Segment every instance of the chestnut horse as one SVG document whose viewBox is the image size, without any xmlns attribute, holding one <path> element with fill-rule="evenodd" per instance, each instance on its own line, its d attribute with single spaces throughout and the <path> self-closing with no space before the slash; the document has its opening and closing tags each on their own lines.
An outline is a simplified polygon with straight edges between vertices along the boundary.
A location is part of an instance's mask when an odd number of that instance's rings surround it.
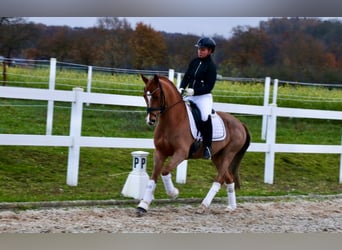
<svg viewBox="0 0 342 250">
<path fill-rule="evenodd" d="M 174 187 L 171 177 L 171 171 L 184 160 L 188 159 L 190 149 L 195 140 L 190 130 L 190 124 L 185 102 L 175 86 L 169 79 L 163 76 L 154 75 L 150 80 L 141 74 L 142 79 L 145 83 L 144 94 L 144 98 L 147 105 L 147 114 L 146 121 L 149 125 L 156 126 L 154 132 L 154 166 L 152 175 L 147 185 L 142 199 L 137 208 L 137 215 L 141 216 L 146 213 L 153 199 L 157 180 L 160 175 L 162 179 L 166 192 L 171 198 L 176 198 L 179 193 L 178 189 Z M 222 118 L 226 131 L 226 135 L 224 139 L 220 141 L 214 141 L 212 144 L 212 161 L 216 167 L 218 173 L 208 193 L 202 202 L 197 212 L 202 213 L 208 208 L 216 194 L 225 182 L 228 198 L 228 209 L 233 211 L 236 207 L 236 203 L 235 188 L 240 188 L 239 167 L 240 163 L 250 143 L 250 135 L 246 126 L 236 118 L 230 114 L 222 112 L 216 112 Z M 190 157 L 192 158 L 202 158 L 203 145 Z M 168 157 L 172 157 L 166 166 L 163 165 Z"/>
</svg>

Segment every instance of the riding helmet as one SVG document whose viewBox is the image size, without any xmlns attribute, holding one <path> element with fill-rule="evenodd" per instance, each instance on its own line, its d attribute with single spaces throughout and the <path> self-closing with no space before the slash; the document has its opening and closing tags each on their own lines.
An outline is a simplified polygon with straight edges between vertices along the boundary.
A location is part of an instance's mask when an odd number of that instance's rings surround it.
<svg viewBox="0 0 342 250">
<path fill-rule="evenodd" d="M 204 47 L 209 48 L 212 50 L 212 54 L 215 51 L 216 45 L 215 41 L 211 38 L 207 37 L 202 37 L 204 38 L 200 38 L 195 45 L 196 47 L 200 48 Z"/>
</svg>

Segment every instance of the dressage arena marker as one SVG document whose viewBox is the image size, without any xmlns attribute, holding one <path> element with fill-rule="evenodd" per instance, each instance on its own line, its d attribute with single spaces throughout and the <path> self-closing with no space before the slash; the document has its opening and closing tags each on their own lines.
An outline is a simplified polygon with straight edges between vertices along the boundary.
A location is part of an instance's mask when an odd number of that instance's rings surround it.
<svg viewBox="0 0 342 250">
<path fill-rule="evenodd" d="M 148 152 L 140 151 L 135 151 L 131 153 L 133 157 L 132 168 L 132 170 L 128 176 L 128 177 L 122 190 L 122 194 L 126 197 L 131 197 L 137 199 L 142 199 L 145 189 L 149 180 L 149 177 L 146 171 L 147 162 L 147 158 Z"/>
</svg>

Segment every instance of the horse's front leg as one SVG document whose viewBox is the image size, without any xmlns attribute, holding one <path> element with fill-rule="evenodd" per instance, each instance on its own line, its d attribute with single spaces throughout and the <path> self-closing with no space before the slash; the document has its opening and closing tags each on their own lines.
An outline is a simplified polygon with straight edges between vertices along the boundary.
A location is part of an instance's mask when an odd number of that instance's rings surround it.
<svg viewBox="0 0 342 250">
<path fill-rule="evenodd" d="M 184 160 L 185 160 L 185 156 L 183 152 L 183 151 L 179 154 L 174 154 L 171 159 L 170 162 L 164 169 L 161 176 L 164 186 L 166 192 L 168 196 L 169 196 L 173 199 L 175 199 L 177 198 L 179 194 L 179 190 L 174 186 L 172 179 L 171 171 L 176 167 Z"/>
<path fill-rule="evenodd" d="M 163 164 L 165 160 L 165 157 L 161 155 L 158 151 L 154 151 L 154 166 L 151 178 L 148 183 L 145 190 L 143 197 L 140 202 L 137 208 L 137 216 L 141 216 L 147 212 L 151 203 L 154 198 L 154 194 L 158 177 L 160 175 Z"/>
</svg>

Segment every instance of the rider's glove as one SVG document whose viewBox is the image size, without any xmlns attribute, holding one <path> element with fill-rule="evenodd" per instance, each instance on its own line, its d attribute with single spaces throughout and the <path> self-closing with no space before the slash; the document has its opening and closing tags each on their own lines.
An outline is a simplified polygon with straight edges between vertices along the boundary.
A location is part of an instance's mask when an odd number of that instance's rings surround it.
<svg viewBox="0 0 342 250">
<path fill-rule="evenodd" d="M 194 94 L 194 89 L 192 88 L 188 88 L 184 91 L 186 91 L 186 95 L 189 96 L 193 96 Z"/>
<path fill-rule="evenodd" d="M 179 88 L 178 90 L 181 95 L 184 93 L 184 88 Z"/>
</svg>

